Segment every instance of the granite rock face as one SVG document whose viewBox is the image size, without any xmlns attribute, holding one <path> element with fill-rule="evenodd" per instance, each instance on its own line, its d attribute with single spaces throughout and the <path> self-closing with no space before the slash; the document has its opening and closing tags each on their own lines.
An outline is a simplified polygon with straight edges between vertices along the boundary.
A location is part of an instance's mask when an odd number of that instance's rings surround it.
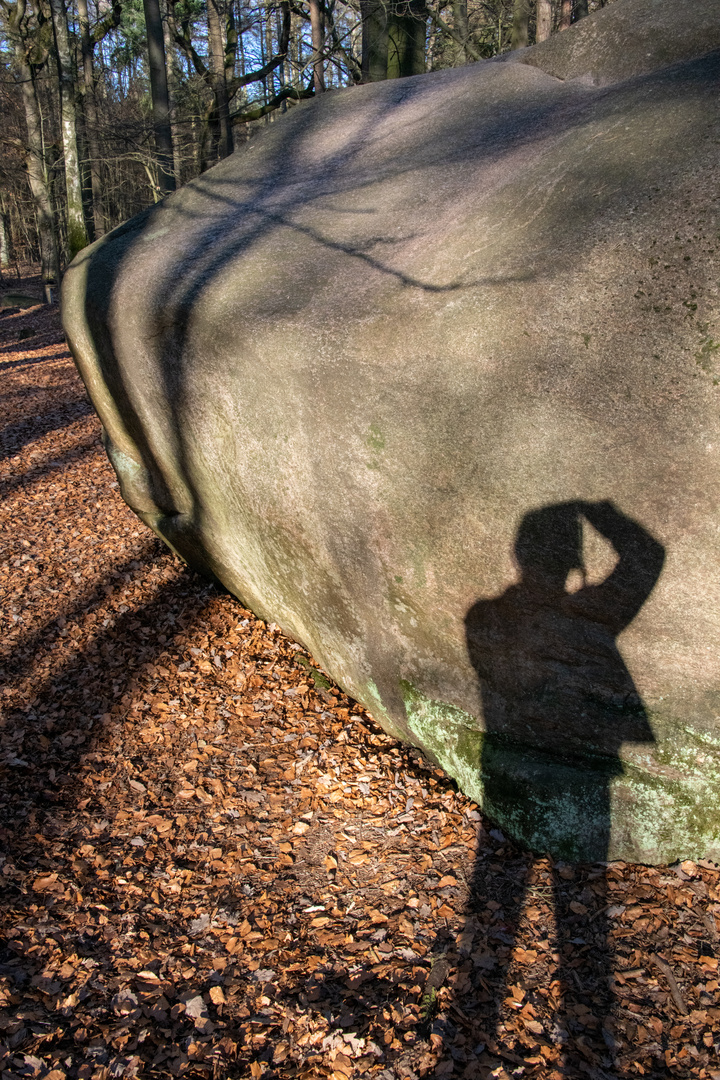
<svg viewBox="0 0 720 1080">
<path fill-rule="evenodd" d="M 682 5 L 670 0 L 616 0 L 611 4 L 573 25 L 570 32 L 556 33 L 543 43 L 504 55 L 504 61 L 531 64 L 562 80 L 582 79 L 596 85 L 608 85 L 699 56 L 720 46 L 720 11 L 715 0 L 700 0 L 696 3 Z"/>
<path fill-rule="evenodd" d="M 80 254 L 65 275 L 62 310 L 71 347 L 106 433 L 106 445 L 128 504 L 174 549 L 299 641 L 387 729 L 425 749 L 511 834 L 538 850 L 574 857 L 657 860 L 720 855 L 720 374 L 718 169 L 720 52 L 692 55 L 717 46 L 720 4 L 622 0 L 596 17 L 610 36 L 634 4 L 663 25 L 634 77 L 605 48 L 606 70 L 581 71 L 574 35 L 596 33 L 590 18 L 548 45 L 554 74 L 541 69 L 541 45 L 524 57 L 332 93 L 287 115 L 249 146 Z M 702 10 L 707 33 L 675 59 L 672 28 Z"/>
</svg>

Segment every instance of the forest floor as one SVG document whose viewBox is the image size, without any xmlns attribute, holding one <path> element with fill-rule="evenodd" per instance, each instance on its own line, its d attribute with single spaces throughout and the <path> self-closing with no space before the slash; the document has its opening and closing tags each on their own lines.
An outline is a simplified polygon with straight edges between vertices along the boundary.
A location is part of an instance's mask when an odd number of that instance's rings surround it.
<svg viewBox="0 0 720 1080">
<path fill-rule="evenodd" d="M 694 1077 L 720 1080 L 720 871 L 712 862 L 659 867 L 623 864 L 569 866 L 517 851 L 441 771 L 383 733 L 368 714 L 324 677 L 305 650 L 181 564 L 126 508 L 100 444 L 100 428 L 64 344 L 56 308 L 0 309 L 0 582 L 2 587 L 0 809 L 0 1074 L 12 1078 L 237 1077 L 408 1080 L 421 1077 L 524 1078 Z M 36 278 L 2 285 L 0 300 L 10 292 L 40 293 Z"/>
</svg>

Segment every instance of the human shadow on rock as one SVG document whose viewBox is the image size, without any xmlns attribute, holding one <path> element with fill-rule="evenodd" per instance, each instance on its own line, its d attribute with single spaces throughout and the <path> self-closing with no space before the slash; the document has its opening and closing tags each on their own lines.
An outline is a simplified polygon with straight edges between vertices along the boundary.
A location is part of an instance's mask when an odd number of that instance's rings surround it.
<svg viewBox="0 0 720 1080">
<path fill-rule="evenodd" d="M 521 579 L 496 598 L 476 601 L 465 619 L 468 652 L 480 682 L 485 730 L 480 762 L 486 814 L 520 845 L 550 859 L 489 866 L 480 847 L 472 882 L 470 911 L 479 914 L 495 966 L 487 972 L 483 1027 L 500 1047 L 505 1039 L 501 1013 L 525 899 L 540 885 L 554 909 L 554 941 L 546 942 L 546 962 L 553 955 L 559 995 L 552 1003 L 556 1018 L 555 1041 L 562 1044 L 569 1035 L 561 999 L 567 990 L 580 998 L 600 1042 L 588 1054 L 603 1062 L 602 1020 L 609 1010 L 610 953 L 604 912 L 606 887 L 602 863 L 608 859 L 611 828 L 611 787 L 613 778 L 624 773 L 619 751 L 624 743 L 651 744 L 654 739 L 647 712 L 618 647 L 617 638 L 639 612 L 660 577 L 665 555 L 662 545 L 610 502 L 574 502 L 550 505 L 525 514 L 517 533 L 514 552 Z M 618 560 L 614 570 L 600 584 L 587 584 L 582 541 L 583 518 L 613 546 Z M 572 570 L 584 584 L 574 592 L 566 588 Z M 570 864 L 586 863 L 579 873 Z M 595 907 L 592 919 L 582 914 Z"/>
</svg>

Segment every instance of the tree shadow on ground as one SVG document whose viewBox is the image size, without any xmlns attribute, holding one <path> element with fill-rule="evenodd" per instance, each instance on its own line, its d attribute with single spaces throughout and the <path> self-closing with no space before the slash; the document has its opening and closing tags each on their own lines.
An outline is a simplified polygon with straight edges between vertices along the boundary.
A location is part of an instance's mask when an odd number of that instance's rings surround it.
<svg viewBox="0 0 720 1080">
<path fill-rule="evenodd" d="M 17 360 L 5 361 L 0 361 L 0 371 L 23 368 L 53 361 L 63 360 L 67 358 L 67 349 L 63 350 L 49 356 L 33 357 L 29 357 Z M 14 346 L 15 351 L 18 346 Z"/>
<path fill-rule="evenodd" d="M 66 808 L 71 811 L 78 789 L 83 756 L 103 748 L 103 718 L 131 705 L 141 675 L 163 653 L 172 648 L 172 636 L 193 626 L 215 589 L 188 570 L 184 580 L 169 582 L 158 589 L 147 603 L 114 616 L 111 608 L 84 650 L 76 654 L 71 648 L 76 622 L 96 619 L 94 612 L 106 605 L 114 585 L 128 567 L 121 566 L 65 616 L 53 619 L 29 639 L 19 641 L 15 655 L 6 663 L 6 689 L 9 695 L 15 690 L 21 699 L 31 695 L 21 709 L 8 709 L 3 725 L 5 750 L 15 759 L 15 766 L 2 776 L 3 838 L 6 855 L 24 860 L 27 836 L 40 827 L 44 817 Z M 51 669 L 45 680 L 39 684 L 33 678 L 36 659 L 41 650 L 52 657 L 54 645 L 67 644 L 66 661 Z M 143 563 L 172 559 L 157 540 L 148 545 Z M 33 679 L 30 691 L 24 690 L 25 679 Z M 127 565 L 136 570 L 139 565 L 137 558 Z"/>
<path fill-rule="evenodd" d="M 58 456 L 54 455 L 47 455 L 50 459 L 41 464 L 37 464 L 21 473 L 0 481 L 0 500 L 4 499 L 12 492 L 19 488 L 28 488 L 50 475 L 54 474 L 75 463 L 86 454 L 99 457 L 102 451 L 102 447 L 95 433 L 85 440 L 77 443 L 65 453 Z"/>
<path fill-rule="evenodd" d="M 6 426 L 0 435 L 0 461 L 19 453 L 27 443 L 33 442 L 52 432 L 56 432 L 92 414 L 94 410 L 88 400 L 80 399 L 71 403 L 65 403 L 62 407 L 45 413 L 41 423 L 33 416 L 27 418 Z"/>
</svg>

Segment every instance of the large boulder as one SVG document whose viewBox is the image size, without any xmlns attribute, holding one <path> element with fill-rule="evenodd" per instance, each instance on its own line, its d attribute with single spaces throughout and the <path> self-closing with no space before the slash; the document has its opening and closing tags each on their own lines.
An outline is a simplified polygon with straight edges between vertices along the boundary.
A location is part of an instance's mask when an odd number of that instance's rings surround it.
<svg viewBox="0 0 720 1080">
<path fill-rule="evenodd" d="M 596 85 L 608 85 L 688 59 L 692 59 L 720 46 L 720 11 L 715 0 L 704 0 L 683 4 L 670 0 L 616 0 L 573 26 L 569 33 L 557 33 L 538 45 L 505 54 L 503 61 L 531 64 L 563 80 L 581 78 Z"/>
<path fill-rule="evenodd" d="M 702 11 L 705 29 L 693 48 L 718 47 L 719 0 L 679 6 L 675 0 L 620 0 L 597 17 L 621 41 L 628 9 L 652 10 L 668 31 L 662 42 L 650 33 L 656 68 L 617 82 L 596 67 L 591 78 L 559 79 L 538 66 L 539 49 L 526 51 L 529 62 L 496 62 L 331 93 L 290 113 L 241 151 L 80 254 L 64 278 L 63 312 L 70 345 L 106 433 L 106 446 L 128 504 L 174 549 L 299 641 L 386 729 L 423 748 L 510 833 L 534 848 L 565 856 L 660 861 L 720 854 L 720 634 L 718 571 L 720 483 L 720 327 L 718 323 L 718 85 L 720 54 L 715 52 L 667 66 L 668 36 Z M 573 50 L 573 34 L 592 33 L 592 18 L 547 48 Z"/>
</svg>

